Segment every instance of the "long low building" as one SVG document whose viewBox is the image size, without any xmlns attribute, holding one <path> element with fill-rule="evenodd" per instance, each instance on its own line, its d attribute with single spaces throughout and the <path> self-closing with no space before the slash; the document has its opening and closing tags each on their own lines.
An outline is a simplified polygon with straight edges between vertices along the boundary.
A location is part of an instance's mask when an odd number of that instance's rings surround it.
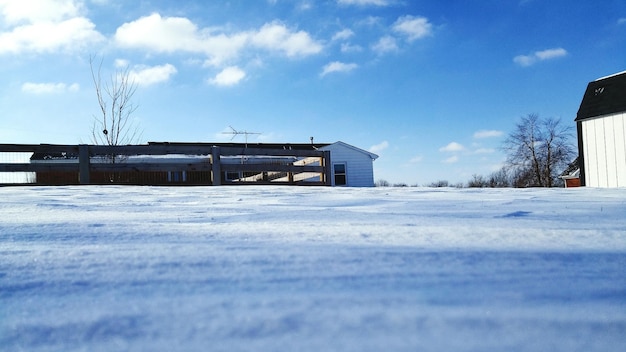
<svg viewBox="0 0 626 352">
<path fill-rule="evenodd" d="M 71 184 L 130 184 L 153 185 L 216 185 L 239 184 L 287 184 L 368 187 L 374 186 L 373 163 L 378 155 L 339 141 L 334 143 L 313 144 L 265 143 L 185 143 L 153 142 L 143 145 L 107 147 L 103 146 L 77 146 L 37 145 L 31 146 L 34 151 L 30 159 L 30 166 L 24 166 L 24 171 L 36 172 L 35 183 L 48 185 Z"/>
</svg>

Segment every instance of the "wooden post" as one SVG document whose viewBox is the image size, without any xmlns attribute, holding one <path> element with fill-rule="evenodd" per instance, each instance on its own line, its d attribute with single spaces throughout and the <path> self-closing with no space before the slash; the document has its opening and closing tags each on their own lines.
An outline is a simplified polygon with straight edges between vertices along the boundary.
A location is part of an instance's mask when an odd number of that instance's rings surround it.
<svg viewBox="0 0 626 352">
<path fill-rule="evenodd" d="M 221 184 L 221 168 L 220 151 L 220 147 L 214 146 L 213 145 L 211 152 L 211 160 L 212 166 L 211 164 L 212 176 L 212 185 L 215 186 L 220 186 Z"/>
<path fill-rule="evenodd" d="M 325 151 L 324 152 L 324 167 L 325 173 L 324 178 L 325 178 L 324 182 L 326 186 L 332 186 L 332 171 L 331 156 L 331 152 L 327 150 Z"/>
<path fill-rule="evenodd" d="M 322 155 L 318 160 L 319 166 L 322 167 L 322 172 L 320 172 L 319 177 L 319 182 L 324 184 L 325 186 L 325 182 L 326 176 L 325 178 L 324 160 L 324 156 Z"/>
<path fill-rule="evenodd" d="M 79 148 L 79 183 L 85 185 L 90 183 L 90 163 L 89 146 L 84 144 L 80 144 L 78 150 Z"/>
</svg>

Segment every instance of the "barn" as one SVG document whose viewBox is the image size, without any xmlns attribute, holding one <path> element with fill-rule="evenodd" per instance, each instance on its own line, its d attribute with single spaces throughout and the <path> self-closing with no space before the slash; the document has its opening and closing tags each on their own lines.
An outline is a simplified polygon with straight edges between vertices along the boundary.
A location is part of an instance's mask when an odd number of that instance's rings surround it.
<svg viewBox="0 0 626 352">
<path fill-rule="evenodd" d="M 619 187 L 626 187 L 626 71 L 598 79 L 588 84 L 575 120 L 577 129 L 579 156 L 579 174 L 581 186 L 610 188 Z"/>
</svg>

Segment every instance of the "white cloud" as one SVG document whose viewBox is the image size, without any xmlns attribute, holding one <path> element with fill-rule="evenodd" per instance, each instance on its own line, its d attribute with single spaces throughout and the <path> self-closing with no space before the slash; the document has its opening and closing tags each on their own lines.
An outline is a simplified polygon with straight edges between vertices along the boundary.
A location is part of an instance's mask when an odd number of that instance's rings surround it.
<svg viewBox="0 0 626 352">
<path fill-rule="evenodd" d="M 457 152 L 465 150 L 465 147 L 462 145 L 456 142 L 452 142 L 447 145 L 439 149 L 440 152 Z"/>
<path fill-rule="evenodd" d="M 114 64 L 115 67 L 118 68 L 125 68 L 129 66 L 130 64 L 128 60 L 124 59 L 115 59 Z"/>
<path fill-rule="evenodd" d="M 382 141 L 382 142 L 372 146 L 369 149 L 370 152 L 373 153 L 377 154 L 383 151 L 389 147 L 389 145 L 388 141 Z"/>
<path fill-rule="evenodd" d="M 274 22 L 263 25 L 256 33 L 251 34 L 251 41 L 255 46 L 272 51 L 281 51 L 289 57 L 301 56 L 305 56 L 319 53 L 323 48 L 321 44 L 311 38 L 307 32 L 303 31 L 293 32 L 279 22 Z"/>
<path fill-rule="evenodd" d="M 307 11 L 313 8 L 313 6 L 310 2 L 306 1 L 302 1 L 298 6 L 298 10 L 303 11 Z"/>
<path fill-rule="evenodd" d="M 427 18 L 423 17 L 416 17 L 408 15 L 399 18 L 394 24 L 392 28 L 395 32 L 400 33 L 407 36 L 408 41 L 412 41 L 426 37 L 432 35 L 432 26 L 429 22 Z"/>
<path fill-rule="evenodd" d="M 140 18 L 134 21 L 125 23 L 116 30 L 115 39 L 118 44 L 123 47 L 133 47 L 147 49 L 159 52 L 173 52 L 177 51 L 196 52 L 202 52 L 211 51 L 211 44 L 215 45 L 219 39 L 218 35 L 212 42 L 208 36 L 203 36 L 195 24 L 186 18 L 178 17 L 163 18 L 156 13 L 151 15 Z M 231 47 L 236 47 L 242 45 L 239 41 L 233 40 Z"/>
<path fill-rule="evenodd" d="M 617 23 L 618 25 L 622 25 L 626 24 L 626 17 L 621 17 L 623 18 L 618 19 Z"/>
<path fill-rule="evenodd" d="M 382 54 L 390 52 L 397 51 L 398 49 L 397 42 L 396 44 L 396 39 L 390 36 L 385 36 L 381 38 L 376 43 L 371 46 L 372 50 L 379 54 Z"/>
<path fill-rule="evenodd" d="M 0 13 L 4 19 L 6 24 L 13 25 L 26 23 L 49 22 L 58 22 L 67 19 L 79 16 L 82 5 L 82 1 L 68 0 L 30 0 L 26 1 L 10 0 L 0 0 Z"/>
<path fill-rule="evenodd" d="M 330 73 L 339 72 L 348 72 L 357 68 L 358 66 L 357 64 L 353 63 L 344 63 L 336 61 L 334 62 L 328 63 L 328 64 L 324 66 L 321 74 L 319 75 L 322 76 L 322 77 Z"/>
<path fill-rule="evenodd" d="M 115 39 L 119 46 L 129 48 L 140 48 L 160 52 L 182 52 L 201 53 L 209 57 L 207 61 L 212 66 L 219 66 L 228 61 L 236 58 L 245 48 L 254 48 L 278 52 L 290 57 L 306 56 L 319 53 L 324 47 L 304 31 L 293 31 L 277 21 L 267 23 L 257 30 L 232 33 L 219 33 L 214 29 L 200 29 L 187 18 L 179 17 L 162 17 L 156 13 L 131 22 L 125 23 L 116 30 Z"/>
<path fill-rule="evenodd" d="M 382 18 L 377 16 L 367 16 L 367 17 L 357 22 L 357 25 L 362 26 L 371 27 L 380 25 L 382 21 Z"/>
<path fill-rule="evenodd" d="M 565 49 L 561 48 L 556 48 L 552 49 L 549 49 L 541 51 L 535 52 L 536 57 L 540 60 L 547 60 L 562 57 L 567 55 L 567 51 Z"/>
<path fill-rule="evenodd" d="M 495 150 L 491 148 L 479 148 L 474 151 L 475 154 L 490 154 L 495 153 Z"/>
<path fill-rule="evenodd" d="M 387 0 L 337 0 L 338 4 L 343 5 L 356 5 L 363 6 L 368 5 L 381 6 L 385 6 L 389 5 L 389 1 Z"/>
<path fill-rule="evenodd" d="M 444 163 L 451 164 L 451 163 L 455 163 L 459 161 L 459 157 L 457 156 L 452 156 L 450 157 L 441 161 Z"/>
<path fill-rule="evenodd" d="M 476 132 L 475 132 L 473 136 L 476 139 L 481 139 L 494 137 L 498 137 L 504 134 L 502 133 L 504 132 L 497 130 L 480 130 Z"/>
<path fill-rule="evenodd" d="M 342 43 L 340 48 L 341 52 L 346 53 L 356 52 L 360 52 L 364 49 L 362 47 L 358 45 L 354 45 L 347 43 Z"/>
<path fill-rule="evenodd" d="M 65 0 L 42 0 L 22 1 L 0 0 L 0 22 L 6 27 L 4 32 L 0 32 L 0 54 L 19 54 L 25 52 L 43 53 L 41 52 L 73 51 L 104 40 L 104 36 L 95 30 L 95 25 L 89 19 L 80 16 L 83 1 Z"/>
<path fill-rule="evenodd" d="M 513 60 L 515 63 L 521 66 L 526 67 L 530 66 L 540 61 L 550 60 L 562 57 L 567 56 L 568 52 L 562 48 L 553 48 L 540 51 L 537 51 L 529 55 L 522 55 L 516 56 Z"/>
<path fill-rule="evenodd" d="M 21 90 L 26 93 L 35 94 L 56 94 L 70 92 L 77 92 L 80 88 L 79 83 L 75 83 L 68 85 L 64 83 L 35 83 L 27 82 L 22 85 Z"/>
<path fill-rule="evenodd" d="M 533 56 L 523 55 L 519 55 L 514 58 L 513 61 L 517 64 L 524 67 L 530 66 L 536 62 L 536 58 Z"/>
<path fill-rule="evenodd" d="M 88 19 L 81 17 L 76 17 L 58 23 L 52 22 L 40 22 L 16 27 L 8 32 L 0 33 L 0 54 L 6 53 L 17 54 L 24 52 L 52 52 L 60 50 L 72 51 L 104 40 L 103 36 L 95 30 L 95 25 Z"/>
<path fill-rule="evenodd" d="M 341 40 L 345 40 L 350 38 L 350 37 L 354 36 L 355 33 L 352 30 L 348 29 L 344 29 L 334 34 L 332 38 L 333 41 Z"/>
<path fill-rule="evenodd" d="M 225 68 L 215 76 L 215 78 L 209 80 L 209 83 L 219 86 L 230 86 L 235 85 L 245 78 L 246 74 L 243 70 L 236 66 L 231 66 Z"/>
<path fill-rule="evenodd" d="M 173 65 L 169 64 L 153 66 L 152 67 L 144 66 L 135 66 L 129 73 L 129 78 L 137 84 L 143 86 L 151 85 L 169 80 L 171 76 L 177 73 L 177 69 Z"/>
</svg>

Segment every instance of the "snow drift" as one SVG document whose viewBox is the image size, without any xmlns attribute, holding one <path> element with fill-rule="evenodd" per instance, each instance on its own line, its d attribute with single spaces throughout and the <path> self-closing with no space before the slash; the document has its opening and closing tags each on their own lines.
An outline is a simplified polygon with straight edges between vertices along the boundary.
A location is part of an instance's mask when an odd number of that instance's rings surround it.
<svg viewBox="0 0 626 352">
<path fill-rule="evenodd" d="M 361 189 L 276 187 L 81 187 L 0 187 L 0 350 L 15 351 L 208 351 L 323 351 L 477 351 L 621 351 L 626 343 L 626 189 L 462 189 L 392 188 Z"/>
</svg>

